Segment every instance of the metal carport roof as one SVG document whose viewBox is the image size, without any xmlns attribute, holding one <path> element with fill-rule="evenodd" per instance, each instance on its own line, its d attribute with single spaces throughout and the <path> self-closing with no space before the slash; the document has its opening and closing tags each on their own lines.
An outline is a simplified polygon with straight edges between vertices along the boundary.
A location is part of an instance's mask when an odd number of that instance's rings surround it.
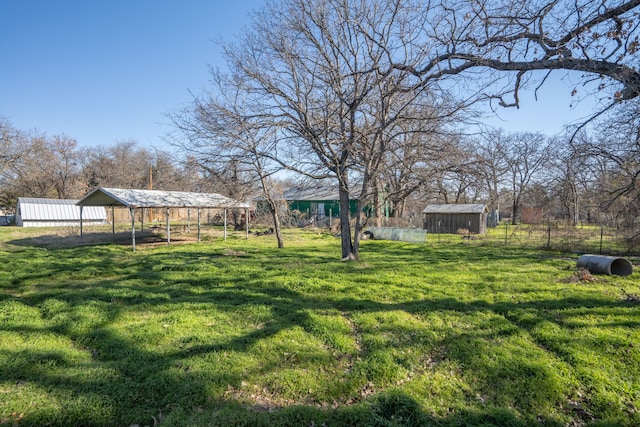
<svg viewBox="0 0 640 427">
<path fill-rule="evenodd" d="M 135 209 L 158 208 L 167 208 L 167 241 L 170 242 L 170 228 L 168 211 L 172 208 L 194 208 L 198 209 L 205 208 L 215 208 L 224 209 L 225 225 L 224 229 L 226 241 L 226 225 L 227 209 L 243 208 L 246 212 L 251 208 L 251 204 L 242 202 L 214 193 L 202 193 L 170 191 L 108 188 L 97 187 L 76 203 L 82 211 L 84 206 L 99 206 L 126 207 L 131 210 L 132 230 L 132 247 L 135 252 Z M 246 233 L 248 239 L 249 227 L 249 215 L 246 213 Z M 80 233 L 82 237 L 82 214 L 81 212 Z M 198 236 L 200 233 L 200 220 L 198 220 Z"/>
<path fill-rule="evenodd" d="M 235 208 L 247 209 L 252 207 L 250 204 L 242 202 L 214 193 L 203 193 L 151 190 L 106 188 L 98 187 L 89 193 L 76 204 L 80 206 L 121 206 L 131 208 Z"/>
</svg>

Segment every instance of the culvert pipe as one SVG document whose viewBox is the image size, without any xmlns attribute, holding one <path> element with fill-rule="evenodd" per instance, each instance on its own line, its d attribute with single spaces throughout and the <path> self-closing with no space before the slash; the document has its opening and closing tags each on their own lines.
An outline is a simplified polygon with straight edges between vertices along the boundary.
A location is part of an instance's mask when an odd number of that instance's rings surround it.
<svg viewBox="0 0 640 427">
<path fill-rule="evenodd" d="M 579 257 L 577 264 L 577 268 L 586 268 L 591 274 L 600 274 L 626 276 L 632 274 L 633 270 L 633 266 L 631 262 L 624 258 L 612 256 L 595 255 L 591 254 L 586 254 Z"/>
</svg>

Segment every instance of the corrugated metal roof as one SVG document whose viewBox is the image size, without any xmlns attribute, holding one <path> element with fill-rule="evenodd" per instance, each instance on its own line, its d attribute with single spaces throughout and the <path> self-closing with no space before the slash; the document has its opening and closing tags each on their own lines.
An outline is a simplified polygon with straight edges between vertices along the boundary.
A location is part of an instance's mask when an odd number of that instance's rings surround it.
<svg viewBox="0 0 640 427">
<path fill-rule="evenodd" d="M 285 200 L 290 201 L 334 201 L 339 200 L 339 193 L 337 185 L 334 187 L 296 187 L 285 190 L 283 194 Z M 350 198 L 357 199 L 357 194 L 352 194 Z"/>
<path fill-rule="evenodd" d="M 422 213 L 429 214 L 435 213 L 448 214 L 454 214 L 477 213 L 483 213 L 487 211 L 487 206 L 484 204 L 428 204 Z"/>
<path fill-rule="evenodd" d="M 339 196 L 338 189 L 333 187 L 293 187 L 295 188 L 290 188 L 284 191 L 283 195 L 286 200 L 339 200 Z"/>
<path fill-rule="evenodd" d="M 58 199 L 36 198 L 20 197 L 18 201 L 20 216 L 23 221 L 80 221 L 80 208 L 76 205 L 79 200 L 71 199 Z M 107 216 L 104 207 L 83 208 L 83 220 L 106 220 Z"/>
<path fill-rule="evenodd" d="M 242 202 L 214 193 L 201 193 L 170 191 L 108 188 L 96 188 L 77 203 L 78 205 L 89 206 L 123 206 L 133 208 L 158 208 L 162 207 L 169 208 L 251 208 L 250 204 Z"/>
</svg>

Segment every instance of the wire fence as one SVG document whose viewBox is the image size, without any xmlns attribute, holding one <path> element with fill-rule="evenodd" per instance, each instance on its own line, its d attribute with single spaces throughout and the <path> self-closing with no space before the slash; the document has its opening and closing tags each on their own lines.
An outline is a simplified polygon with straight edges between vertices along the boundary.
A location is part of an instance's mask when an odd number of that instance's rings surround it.
<svg viewBox="0 0 640 427">
<path fill-rule="evenodd" d="M 561 223 L 554 223 L 538 225 L 523 224 L 515 225 L 503 223 L 496 227 L 488 229 L 487 233 L 483 235 L 472 234 L 462 230 L 457 234 L 430 234 L 427 238 L 427 243 L 453 243 L 463 241 L 471 245 L 499 245 L 509 247 L 535 248 L 563 252 L 621 255 L 640 255 L 640 230 L 624 230 L 595 225 L 582 225 L 574 227 Z"/>
</svg>

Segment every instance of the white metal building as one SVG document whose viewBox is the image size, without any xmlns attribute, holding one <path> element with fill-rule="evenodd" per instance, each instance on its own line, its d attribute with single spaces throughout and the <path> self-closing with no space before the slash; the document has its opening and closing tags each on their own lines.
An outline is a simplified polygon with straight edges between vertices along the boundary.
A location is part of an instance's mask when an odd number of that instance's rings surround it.
<svg viewBox="0 0 640 427">
<path fill-rule="evenodd" d="M 78 200 L 68 199 L 57 199 L 35 198 L 19 197 L 17 204 L 15 218 L 16 226 L 29 227 L 66 226 L 80 226 L 80 207 L 77 206 Z M 98 225 L 107 223 L 107 216 L 106 209 L 101 206 L 91 206 L 84 209 L 82 215 L 84 225 Z"/>
</svg>

